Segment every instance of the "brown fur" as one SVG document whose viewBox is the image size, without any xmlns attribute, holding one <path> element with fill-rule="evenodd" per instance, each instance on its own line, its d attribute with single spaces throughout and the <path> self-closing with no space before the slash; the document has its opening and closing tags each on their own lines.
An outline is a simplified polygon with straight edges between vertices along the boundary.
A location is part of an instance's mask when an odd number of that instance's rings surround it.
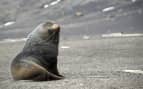
<svg viewBox="0 0 143 89">
<path fill-rule="evenodd" d="M 58 25 L 51 22 L 48 22 L 44 23 L 39 26 L 32 32 L 30 34 L 28 37 L 28 39 L 23 49 L 15 58 L 12 62 L 11 67 L 11 73 L 13 77 L 14 80 L 30 80 L 39 81 L 54 80 L 58 80 L 63 78 L 63 76 L 59 74 L 57 67 L 57 59 L 58 53 L 59 35 L 60 29 Z"/>
</svg>

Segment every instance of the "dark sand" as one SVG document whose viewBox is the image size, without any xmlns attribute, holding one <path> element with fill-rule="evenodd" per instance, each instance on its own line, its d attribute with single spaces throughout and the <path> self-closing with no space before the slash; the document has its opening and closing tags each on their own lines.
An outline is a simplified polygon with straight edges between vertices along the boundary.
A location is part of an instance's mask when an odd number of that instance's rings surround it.
<svg viewBox="0 0 143 89">
<path fill-rule="evenodd" d="M 10 67 L 10 63 L 13 57 L 22 49 L 23 45 L 24 42 L 10 43 L 1 43 L 0 46 L 0 53 L 1 51 L 0 58 L 0 89 L 143 89 L 143 74 L 135 73 L 127 73 L 122 71 L 125 70 L 143 70 L 143 59 L 142 61 L 143 54 L 142 49 L 143 51 L 143 38 L 141 37 L 131 37 L 129 38 L 93 38 L 89 40 L 61 40 L 60 47 L 59 61 L 58 66 L 59 66 L 59 70 L 66 78 L 62 80 L 54 81 L 39 82 L 25 81 L 17 81 L 17 82 L 12 80 L 9 71 Z M 71 48 L 64 49 L 60 48 L 63 46 L 68 46 Z"/>
</svg>

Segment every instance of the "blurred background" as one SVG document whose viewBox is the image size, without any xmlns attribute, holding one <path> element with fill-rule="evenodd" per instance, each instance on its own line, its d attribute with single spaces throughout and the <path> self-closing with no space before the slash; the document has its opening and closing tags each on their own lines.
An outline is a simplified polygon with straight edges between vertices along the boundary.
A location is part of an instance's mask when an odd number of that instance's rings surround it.
<svg viewBox="0 0 143 89">
<path fill-rule="evenodd" d="M 64 89 L 143 89 L 143 36 L 143 0 L 0 0 L 0 89 Z M 60 73 L 65 76 L 65 79 L 57 81 L 39 82 L 28 82 L 22 81 L 16 82 L 12 81 L 12 78 L 10 72 L 10 68 L 11 62 L 16 55 L 21 51 L 25 43 L 27 35 L 39 24 L 49 20 L 53 20 L 61 26 L 61 39 L 59 47 L 58 66 Z"/>
<path fill-rule="evenodd" d="M 94 36 L 102 36 L 103 34 L 107 34 L 116 33 L 112 35 L 116 35 L 129 34 L 138 33 L 142 33 L 143 31 L 143 0 L 1 0 L 0 3 L 0 38 L 1 40 L 6 39 L 12 39 L 21 38 L 21 39 L 26 37 L 28 33 L 32 31 L 36 26 L 42 22 L 44 22 L 49 20 L 53 20 L 60 24 L 61 24 L 62 30 L 61 34 L 62 34 L 61 38 L 70 38 L 75 37 L 76 39 L 80 37 L 85 39 Z"/>
</svg>

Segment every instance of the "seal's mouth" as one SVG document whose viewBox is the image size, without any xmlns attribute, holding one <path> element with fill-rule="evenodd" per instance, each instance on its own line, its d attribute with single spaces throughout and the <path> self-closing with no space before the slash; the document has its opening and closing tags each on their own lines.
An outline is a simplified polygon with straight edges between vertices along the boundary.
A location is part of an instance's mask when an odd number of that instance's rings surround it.
<svg viewBox="0 0 143 89">
<path fill-rule="evenodd" d="M 56 32 L 60 30 L 60 26 L 58 24 L 54 24 L 51 26 L 51 30 L 56 31 Z"/>
<path fill-rule="evenodd" d="M 53 22 L 47 22 L 43 24 L 43 29 L 45 30 L 58 31 L 60 30 L 60 26 L 57 24 Z"/>
<path fill-rule="evenodd" d="M 45 35 L 51 34 L 51 33 L 55 32 L 59 32 L 60 28 L 61 27 L 57 24 L 52 22 L 47 22 L 43 24 L 42 23 L 42 28 L 39 30 L 40 34 Z"/>
</svg>

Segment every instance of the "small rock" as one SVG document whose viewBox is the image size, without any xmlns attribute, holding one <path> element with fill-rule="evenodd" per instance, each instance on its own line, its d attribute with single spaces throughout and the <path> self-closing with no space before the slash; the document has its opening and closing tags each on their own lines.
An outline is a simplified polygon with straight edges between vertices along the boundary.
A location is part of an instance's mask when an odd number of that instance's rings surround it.
<svg viewBox="0 0 143 89">
<path fill-rule="evenodd" d="M 137 1 L 135 0 L 131 0 L 133 3 Z"/>
<path fill-rule="evenodd" d="M 58 0 L 51 2 L 50 5 L 54 5 L 58 4 L 61 0 Z"/>
<path fill-rule="evenodd" d="M 83 16 L 83 13 L 81 12 L 76 12 L 75 15 L 78 16 Z"/>
<path fill-rule="evenodd" d="M 4 26 L 9 26 L 15 23 L 14 21 L 12 21 L 4 23 Z"/>
<path fill-rule="evenodd" d="M 101 11 L 103 12 L 106 12 L 114 10 L 116 8 L 113 6 L 105 8 Z"/>
<path fill-rule="evenodd" d="M 81 86 L 84 86 L 84 84 L 82 83 L 78 84 Z"/>
<path fill-rule="evenodd" d="M 62 49 L 67 49 L 71 47 L 68 46 L 61 46 Z"/>
<path fill-rule="evenodd" d="M 90 37 L 86 35 L 82 37 L 84 38 L 82 39 L 88 40 Z"/>
<path fill-rule="evenodd" d="M 49 6 L 50 5 L 46 4 L 42 7 L 44 8 L 48 8 Z"/>
</svg>

